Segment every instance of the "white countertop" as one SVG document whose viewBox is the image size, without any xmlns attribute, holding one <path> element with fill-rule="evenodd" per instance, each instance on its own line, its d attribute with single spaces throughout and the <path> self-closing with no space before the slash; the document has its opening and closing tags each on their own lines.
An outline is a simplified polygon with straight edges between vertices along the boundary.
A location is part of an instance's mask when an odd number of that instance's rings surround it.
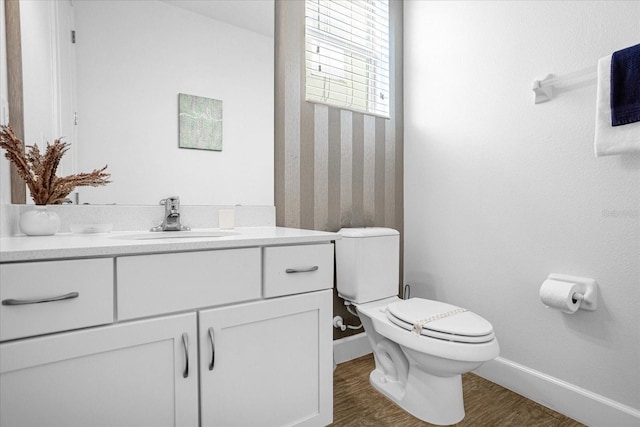
<svg viewBox="0 0 640 427">
<path fill-rule="evenodd" d="M 34 261 L 56 259 L 115 256 L 151 253 L 176 252 L 200 250 L 311 243 L 332 241 L 341 238 L 337 233 L 268 226 L 264 227 L 238 227 L 230 231 L 238 234 L 220 237 L 171 238 L 171 232 L 161 232 L 153 234 L 166 233 L 166 238 L 143 240 L 130 239 L 132 235 L 142 235 L 145 231 L 127 232 L 116 232 L 101 234 L 84 234 L 62 233 L 51 236 L 17 236 L 0 238 L 0 262 Z M 196 229 L 193 233 L 220 231 L 219 229 Z"/>
</svg>

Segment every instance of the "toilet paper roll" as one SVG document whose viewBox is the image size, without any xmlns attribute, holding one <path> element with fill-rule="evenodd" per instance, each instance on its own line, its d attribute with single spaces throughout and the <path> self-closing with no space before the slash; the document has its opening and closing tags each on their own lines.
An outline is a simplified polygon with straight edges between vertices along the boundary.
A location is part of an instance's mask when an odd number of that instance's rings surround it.
<svg viewBox="0 0 640 427">
<path fill-rule="evenodd" d="M 574 313 L 579 309 L 580 301 L 576 299 L 574 303 L 573 295 L 579 292 L 579 287 L 574 283 L 548 279 L 544 281 L 540 289 L 540 297 L 543 304 L 550 308 L 557 309 L 565 313 L 570 314 Z"/>
</svg>

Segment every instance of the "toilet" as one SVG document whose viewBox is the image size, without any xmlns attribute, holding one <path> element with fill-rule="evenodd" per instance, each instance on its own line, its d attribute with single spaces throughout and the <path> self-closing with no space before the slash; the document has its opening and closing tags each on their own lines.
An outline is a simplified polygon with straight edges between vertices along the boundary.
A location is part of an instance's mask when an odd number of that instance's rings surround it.
<svg viewBox="0 0 640 427">
<path fill-rule="evenodd" d="M 465 418 L 461 375 L 475 369 L 499 355 L 499 345 L 491 324 L 480 316 L 463 308 L 441 302 L 420 298 L 398 299 L 399 265 L 399 232 L 390 228 L 369 228 L 344 228 L 339 231 L 342 239 L 336 240 L 336 267 L 338 296 L 348 305 L 355 306 L 373 350 L 376 367 L 370 375 L 370 381 L 374 388 L 414 416 L 429 423 L 440 425 L 453 425 Z"/>
</svg>

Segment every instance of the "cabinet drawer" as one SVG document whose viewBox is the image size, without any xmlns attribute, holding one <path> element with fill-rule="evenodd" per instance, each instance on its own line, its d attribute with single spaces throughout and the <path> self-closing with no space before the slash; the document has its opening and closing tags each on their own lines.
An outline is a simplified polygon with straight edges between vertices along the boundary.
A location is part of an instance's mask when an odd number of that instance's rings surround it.
<svg viewBox="0 0 640 427">
<path fill-rule="evenodd" d="M 113 322 L 113 259 L 94 259 L 5 264 L 0 266 L 0 328 L 0 341 L 109 323 Z"/>
<path fill-rule="evenodd" d="M 117 317 L 121 320 L 167 313 L 203 307 L 226 304 L 260 298 L 260 279 L 261 265 L 260 248 L 237 249 L 119 257 L 116 262 L 117 278 Z"/>
<path fill-rule="evenodd" d="M 264 248 L 264 256 L 263 293 L 265 298 L 301 293 L 323 289 L 333 288 L 334 244 L 326 244 L 273 247 Z"/>
</svg>

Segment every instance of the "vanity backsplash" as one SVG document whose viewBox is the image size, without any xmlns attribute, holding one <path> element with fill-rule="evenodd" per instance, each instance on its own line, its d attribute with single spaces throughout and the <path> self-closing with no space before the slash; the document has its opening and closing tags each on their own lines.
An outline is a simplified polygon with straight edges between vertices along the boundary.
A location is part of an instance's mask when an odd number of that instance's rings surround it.
<svg viewBox="0 0 640 427">
<path fill-rule="evenodd" d="M 71 233 L 71 224 L 113 224 L 113 231 L 146 231 L 162 222 L 165 206 L 103 205 L 49 205 L 48 208 L 57 213 L 61 219 L 61 227 L 59 233 Z M 219 228 L 218 215 L 219 210 L 234 210 L 235 227 L 275 226 L 275 206 L 211 205 L 181 205 L 181 212 L 182 222 L 193 229 L 204 228 Z M 0 208 L 0 236 L 5 237 L 21 235 L 18 223 L 20 215 L 23 211 L 33 209 L 33 205 L 22 205 L 2 204 Z"/>
</svg>

